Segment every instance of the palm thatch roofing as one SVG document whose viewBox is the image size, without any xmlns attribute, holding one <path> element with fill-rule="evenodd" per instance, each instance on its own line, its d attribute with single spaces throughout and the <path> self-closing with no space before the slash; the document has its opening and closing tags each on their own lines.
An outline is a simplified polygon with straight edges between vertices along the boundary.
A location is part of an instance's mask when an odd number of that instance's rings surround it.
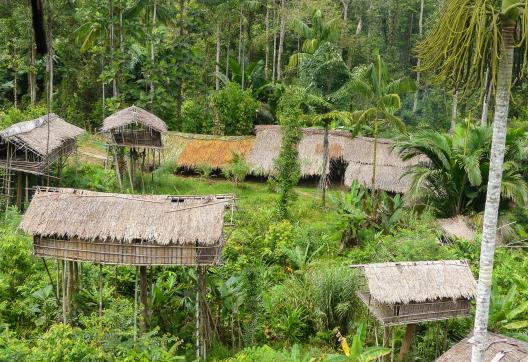
<svg viewBox="0 0 528 362">
<path fill-rule="evenodd" d="M 464 239 L 465 240 L 470 241 L 474 240 L 475 236 L 475 229 L 469 226 L 467 218 L 463 216 L 455 216 L 457 217 L 442 219 L 438 219 L 438 223 L 443 232 L 447 237 L 452 238 Z"/>
<path fill-rule="evenodd" d="M 387 304 L 401 304 L 429 302 L 445 299 L 473 299 L 476 294 L 476 282 L 466 261 L 460 260 L 444 260 L 438 261 L 402 262 L 367 264 L 359 266 L 363 271 L 371 298 L 378 303 Z"/>
<path fill-rule="evenodd" d="M 58 150 L 68 141 L 74 140 L 83 133 L 86 132 L 82 129 L 65 121 L 54 113 L 51 114 L 42 116 L 34 120 L 17 123 L 1 131 L 0 132 L 0 140 L 4 143 L 10 142 L 20 149 L 26 149 L 33 152 L 42 157 L 44 157 Z M 49 128 L 48 125 L 48 118 L 49 120 Z"/>
<path fill-rule="evenodd" d="M 374 139 L 367 137 L 353 137 L 349 131 L 331 130 L 329 134 L 329 149 L 330 159 L 341 159 L 348 164 L 345 173 L 345 185 L 350 186 L 354 179 L 370 187 L 372 175 Z M 403 161 L 392 149 L 392 141 L 385 139 L 377 139 L 376 176 L 375 184 L 376 188 L 392 192 L 404 193 L 410 188 L 411 178 L 406 174 L 408 167 L 421 161 L 417 159 Z M 264 176 L 271 176 L 274 171 L 274 161 L 279 155 L 282 142 L 281 126 L 271 125 L 256 126 L 256 138 L 255 143 L 248 156 L 248 161 L 254 174 Z M 302 177 L 318 176 L 323 173 L 322 161 L 324 130 L 313 128 L 302 128 L 303 136 L 298 146 L 301 169 Z M 328 173 L 329 169 L 324 171 Z"/>
<path fill-rule="evenodd" d="M 483 362 L 524 362 L 528 361 L 528 343 L 513 338 L 498 334 L 488 332 L 487 337 L 485 353 Z M 451 362 L 470 361 L 471 359 L 472 349 L 473 343 L 471 335 L 454 345 L 451 349 L 450 349 L 439 357 L 435 362 Z"/>
<path fill-rule="evenodd" d="M 216 136 L 182 133 L 171 132 L 165 138 L 167 144 L 172 146 L 172 150 L 176 144 L 176 149 L 179 148 L 179 152 L 175 159 L 178 166 L 191 169 L 201 166 L 207 166 L 213 169 L 220 169 L 229 164 L 235 154 L 239 155 L 245 160 L 254 144 L 254 137 L 250 136 Z"/>
<path fill-rule="evenodd" d="M 165 122 L 153 114 L 139 107 L 133 105 L 117 112 L 104 119 L 102 130 L 104 132 L 109 132 L 115 129 L 122 128 L 131 125 L 142 125 L 146 127 L 157 131 L 164 134 L 167 130 Z"/>
<path fill-rule="evenodd" d="M 224 208 L 233 200 L 233 196 L 223 195 L 200 197 L 154 195 L 143 196 L 97 192 L 73 189 L 38 189 L 35 194 L 20 224 L 20 228 L 27 233 L 37 236 L 44 237 L 116 243 L 131 243 L 144 242 L 159 245 L 215 245 L 222 239 L 224 222 Z"/>
</svg>

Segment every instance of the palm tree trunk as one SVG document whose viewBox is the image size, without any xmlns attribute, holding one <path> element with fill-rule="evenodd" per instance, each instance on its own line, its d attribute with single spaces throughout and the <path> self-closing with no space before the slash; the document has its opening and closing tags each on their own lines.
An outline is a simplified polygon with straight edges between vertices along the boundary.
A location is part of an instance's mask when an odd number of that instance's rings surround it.
<svg viewBox="0 0 528 362">
<path fill-rule="evenodd" d="M 453 133 L 455 129 L 456 125 L 457 112 L 458 104 L 458 91 L 455 91 L 453 95 L 451 113 L 451 118 L 450 133 Z"/>
<path fill-rule="evenodd" d="M 348 12 L 349 4 L 350 0 L 341 0 L 341 2 L 343 6 L 343 19 L 345 23 L 345 25 L 348 19 Z"/>
<path fill-rule="evenodd" d="M 277 80 L 281 80 L 282 78 L 282 72 L 281 61 L 284 47 L 285 27 L 285 11 L 284 0 L 281 0 L 280 14 L 280 18 L 279 41 L 279 45 L 277 59 Z"/>
<path fill-rule="evenodd" d="M 481 118 L 481 126 L 486 126 L 487 124 L 489 108 L 489 104 L 491 96 L 491 88 L 489 80 L 490 75 L 489 68 L 486 71 L 486 76 L 485 74 L 486 79 L 485 86 L 485 93 L 483 101 L 482 111 Z"/>
<path fill-rule="evenodd" d="M 265 65 L 264 69 L 265 79 L 269 79 L 269 50 L 270 52 L 269 45 L 269 6 L 267 2 L 266 1 L 266 5 L 265 26 Z"/>
<path fill-rule="evenodd" d="M 242 47 L 243 27 L 243 11 L 242 4 L 240 5 L 239 14 L 239 36 L 238 55 L 238 63 L 241 64 L 242 56 Z"/>
<path fill-rule="evenodd" d="M 215 69 L 217 75 L 221 72 L 220 71 L 220 64 L 221 48 L 220 27 L 220 23 L 218 20 L 216 27 L 216 53 L 215 62 L 216 60 Z M 215 76 L 215 89 L 217 92 L 220 88 L 220 81 L 218 77 L 219 76 Z"/>
<path fill-rule="evenodd" d="M 110 21 L 109 34 L 110 56 L 110 64 L 111 68 L 113 67 L 114 55 L 114 31 L 113 10 L 113 5 L 112 0 L 108 0 L 109 14 Z M 116 98 L 117 92 L 117 87 L 115 74 L 112 78 L 112 96 Z"/>
<path fill-rule="evenodd" d="M 493 123 L 493 132 L 490 165 L 485 208 L 483 222 L 483 232 L 481 246 L 479 274 L 474 331 L 474 343 L 472 349 L 472 362 L 482 362 L 484 358 L 487 334 L 488 319 L 495 247 L 498 214 L 499 210 L 503 163 L 505 150 L 505 146 L 512 74 L 514 47 L 513 49 L 515 26 L 503 27 L 502 33 L 503 41 L 503 53 L 500 59 L 497 75 L 497 87 L 495 111 Z"/>
<path fill-rule="evenodd" d="M 277 46 L 277 26 L 278 22 L 277 17 L 278 17 L 277 12 L 275 1 L 274 2 L 274 18 L 273 25 L 274 23 L 273 30 L 273 47 L 272 68 L 272 84 L 274 85 L 275 83 L 277 71 L 276 72 Z"/>
<path fill-rule="evenodd" d="M 373 166 L 372 171 L 371 186 L 371 190 L 373 194 L 376 188 L 376 173 L 377 153 L 378 133 L 378 127 L 376 123 L 374 126 L 374 134 L 373 155 L 373 160 L 372 162 Z"/>
<path fill-rule="evenodd" d="M 154 95 L 154 89 L 153 72 L 155 64 L 155 46 L 153 37 L 156 25 L 156 21 L 157 7 L 156 1 L 154 0 L 153 5 L 152 23 L 151 26 L 152 26 L 151 31 L 151 44 L 150 50 L 151 66 L 150 89 L 150 99 L 151 107 L 152 107 Z"/>
<path fill-rule="evenodd" d="M 17 74 L 18 70 L 18 68 L 15 64 L 14 69 L 14 85 L 13 90 L 14 104 L 14 108 L 17 108 L 18 102 L 17 94 L 18 82 L 18 78 Z M 14 45 L 13 50 L 13 55 L 14 63 L 16 64 L 17 51 L 16 50 L 16 45 Z"/>
<path fill-rule="evenodd" d="M 414 114 L 417 110 L 418 106 L 419 92 L 420 79 L 421 75 L 419 71 L 418 73 L 417 71 L 416 80 L 417 89 L 414 96 L 413 108 L 413 112 Z M 424 0 L 421 0 L 420 3 L 419 27 L 419 38 L 422 39 L 423 35 L 423 22 L 424 4 Z M 419 58 L 418 57 L 417 63 L 417 67 L 419 67 L 421 63 L 421 59 Z"/>
<path fill-rule="evenodd" d="M 324 128 L 323 151 L 323 156 L 322 169 L 321 176 L 319 182 L 319 187 L 322 193 L 322 207 L 325 208 L 326 206 L 326 183 L 328 175 L 327 171 L 329 159 L 329 122 L 325 120 L 324 124 Z"/>
<path fill-rule="evenodd" d="M 30 103 L 31 105 L 35 105 L 36 101 L 36 87 L 37 89 L 36 80 L 36 47 L 34 44 L 34 40 L 32 40 L 31 52 L 30 59 L 30 68 L 28 73 L 29 77 L 30 97 Z"/>
</svg>

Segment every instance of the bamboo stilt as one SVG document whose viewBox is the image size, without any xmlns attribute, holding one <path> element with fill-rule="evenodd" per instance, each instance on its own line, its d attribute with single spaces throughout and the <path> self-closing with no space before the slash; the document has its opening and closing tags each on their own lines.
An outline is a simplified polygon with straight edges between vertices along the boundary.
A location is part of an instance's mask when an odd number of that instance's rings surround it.
<svg viewBox="0 0 528 362">
<path fill-rule="evenodd" d="M 411 346 L 412 338 L 416 330 L 416 324 L 408 324 L 406 328 L 406 332 L 403 340 L 398 359 L 398 361 L 404 361 L 406 355 L 409 351 Z"/>
<path fill-rule="evenodd" d="M 147 267 L 145 266 L 140 266 L 139 268 L 140 280 L 140 288 L 141 294 L 140 293 L 141 302 L 142 306 L 143 304 L 143 320 L 142 327 L 143 331 L 146 331 L 148 327 L 148 311 L 147 280 Z"/>
<path fill-rule="evenodd" d="M 102 264 L 99 264 L 99 305 L 98 314 L 100 318 L 102 315 L 102 304 L 103 306 L 102 297 L 103 280 L 102 271 Z"/>
<path fill-rule="evenodd" d="M 66 279 L 66 262 L 64 259 L 62 262 L 62 303 L 63 319 L 63 323 L 66 324 L 67 322 L 67 303 L 66 296 L 67 298 L 66 291 L 67 286 L 66 284 L 67 280 Z"/>
</svg>

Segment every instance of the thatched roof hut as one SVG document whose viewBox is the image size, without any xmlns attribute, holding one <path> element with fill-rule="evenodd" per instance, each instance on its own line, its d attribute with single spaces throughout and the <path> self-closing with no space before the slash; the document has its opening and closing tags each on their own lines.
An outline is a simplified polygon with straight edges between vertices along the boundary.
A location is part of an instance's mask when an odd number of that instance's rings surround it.
<svg viewBox="0 0 528 362">
<path fill-rule="evenodd" d="M 254 143 L 254 137 L 250 136 L 216 136 L 195 134 L 171 132 L 166 137 L 166 142 L 172 146 L 177 146 L 172 148 L 179 148 L 179 153 L 175 158 L 177 166 L 189 169 L 194 169 L 200 166 L 207 166 L 213 169 L 220 169 L 229 164 L 236 153 L 244 159 L 246 159 Z"/>
<path fill-rule="evenodd" d="M 89 261 L 110 264 L 145 265 L 208 265 L 218 263 L 224 239 L 223 232 L 225 207 L 232 205 L 233 197 L 229 195 L 199 196 L 171 196 L 151 195 L 145 196 L 105 193 L 71 189 L 42 188 L 37 190 L 20 225 L 22 230 L 34 236 L 34 249 L 35 255 L 60 259 Z"/>
<path fill-rule="evenodd" d="M 466 217 L 462 216 L 455 216 L 457 217 L 442 219 L 438 219 L 438 223 L 445 236 L 449 238 L 463 239 L 469 241 L 473 241 L 476 233 L 474 228 L 470 226 Z"/>
<path fill-rule="evenodd" d="M 329 134 L 329 150 L 331 162 L 326 172 L 332 172 L 331 168 L 332 160 L 341 160 L 346 166 L 344 177 L 345 185 L 350 186 L 354 179 L 371 187 L 374 139 L 366 137 L 353 137 L 349 131 L 331 130 Z M 410 178 L 405 174 L 409 166 L 415 164 L 420 160 L 403 161 L 392 149 L 392 141 L 385 139 L 379 139 L 377 148 L 376 187 L 383 190 L 402 193 L 407 191 L 410 185 Z M 282 142 L 282 135 L 280 126 L 272 125 L 256 126 L 256 137 L 255 144 L 248 156 L 248 162 L 252 168 L 252 172 L 257 175 L 268 176 L 272 174 L 274 169 L 274 161 L 279 155 Z M 322 161 L 324 130 L 313 128 L 302 128 L 303 136 L 298 146 L 301 169 L 302 177 L 319 176 L 323 173 L 322 166 Z"/>
<path fill-rule="evenodd" d="M 506 336 L 488 332 L 484 358 L 483 362 L 515 362 L 528 361 L 528 343 Z M 470 361 L 472 352 L 472 336 L 468 336 L 439 357 L 435 362 L 451 362 Z"/>
<path fill-rule="evenodd" d="M 154 148 L 158 148 L 163 146 L 162 141 L 161 134 L 167 132 L 167 126 L 160 118 L 149 112 L 137 106 L 132 106 L 119 111 L 104 119 L 103 124 L 102 131 L 110 135 L 111 142 L 115 145 L 120 146 Z"/>
<path fill-rule="evenodd" d="M 441 261 L 400 262 L 371 264 L 355 266 L 361 269 L 365 282 L 364 287 L 358 292 L 358 296 L 381 323 L 385 325 L 407 324 L 425 321 L 446 319 L 468 314 L 470 301 L 476 296 L 476 282 L 466 261 L 456 260 L 445 260 Z"/>
<path fill-rule="evenodd" d="M 17 171 L 40 175 L 47 173 L 47 168 L 61 157 L 67 156 L 75 150 L 75 142 L 77 137 L 84 133 L 84 130 L 65 121 L 55 114 L 51 114 L 42 116 L 34 120 L 17 123 L 1 131 L 0 132 L 0 166 L 2 167 Z"/>
</svg>

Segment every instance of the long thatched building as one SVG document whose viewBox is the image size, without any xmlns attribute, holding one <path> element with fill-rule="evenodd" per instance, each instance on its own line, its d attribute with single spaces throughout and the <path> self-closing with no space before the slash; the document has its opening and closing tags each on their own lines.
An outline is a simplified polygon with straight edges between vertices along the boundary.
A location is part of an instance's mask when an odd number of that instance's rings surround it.
<svg viewBox="0 0 528 362">
<path fill-rule="evenodd" d="M 524 362 L 528 361 L 528 343 L 506 336 L 488 332 L 485 350 L 484 362 Z M 439 357 L 435 362 L 451 362 L 470 361 L 472 352 L 472 336 L 470 335 L 455 345 L 450 349 Z"/>
<path fill-rule="evenodd" d="M 220 263 L 220 255 L 224 240 L 224 213 L 226 208 L 232 205 L 233 197 L 229 195 L 201 196 L 159 196 L 155 195 L 143 196 L 94 192 L 85 190 L 46 188 L 40 188 L 36 192 L 20 224 L 20 228 L 34 237 L 34 252 L 36 256 L 75 261 L 86 261 L 104 264 L 137 265 L 214 265 Z"/>
<path fill-rule="evenodd" d="M 108 134 L 110 139 L 111 145 L 124 147 L 145 148 L 159 148 L 163 147 L 162 136 L 168 130 L 165 122 L 153 114 L 137 106 L 132 106 L 119 111 L 104 119 L 103 124 L 102 131 Z"/>
<path fill-rule="evenodd" d="M 360 300 L 364 303 L 375 318 L 384 326 L 407 324 L 448 319 L 468 315 L 471 301 L 476 296 L 476 282 L 466 261 L 456 260 L 445 260 L 441 261 L 401 262 L 370 264 L 356 266 L 363 272 L 364 284 L 357 293 Z"/>
<path fill-rule="evenodd" d="M 330 175 L 330 179 L 334 182 L 342 181 L 346 186 L 350 186 L 354 179 L 371 188 L 373 165 L 374 139 L 366 137 L 353 137 L 349 131 L 331 130 L 329 134 L 329 151 L 330 161 L 328 167 L 324 172 Z M 392 149 L 391 141 L 384 139 L 379 139 L 377 145 L 376 170 L 375 187 L 386 191 L 402 193 L 406 192 L 410 185 L 410 178 L 405 174 L 409 166 L 416 164 L 420 160 L 403 161 Z M 268 177 L 273 174 L 275 160 L 279 155 L 282 143 L 282 134 L 280 126 L 271 125 L 256 126 L 256 138 L 255 143 L 248 156 L 248 161 L 254 174 Z M 303 135 L 298 147 L 302 177 L 319 176 L 323 174 L 323 149 L 324 129 L 302 128 Z"/>
</svg>

